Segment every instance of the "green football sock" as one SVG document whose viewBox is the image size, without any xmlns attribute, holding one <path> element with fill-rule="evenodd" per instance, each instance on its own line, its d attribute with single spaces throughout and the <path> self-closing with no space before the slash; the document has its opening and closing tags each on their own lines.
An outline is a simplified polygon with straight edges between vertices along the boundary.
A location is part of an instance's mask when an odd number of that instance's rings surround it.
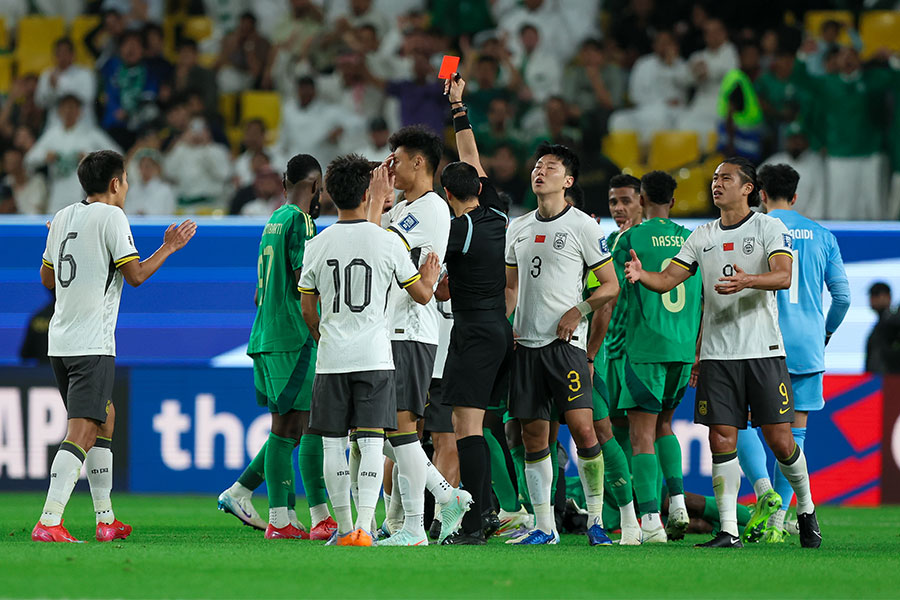
<svg viewBox="0 0 900 600">
<path fill-rule="evenodd" d="M 613 423 L 612 428 L 613 434 L 619 446 L 623 452 L 628 465 L 629 473 L 632 473 L 632 448 L 630 438 L 630 431 L 628 426 L 618 426 Z"/>
<path fill-rule="evenodd" d="M 553 472 L 553 476 L 551 484 L 551 495 L 550 500 L 551 506 L 555 504 L 558 480 L 559 469 L 558 442 L 550 445 L 550 456 Z"/>
<path fill-rule="evenodd" d="M 322 436 L 308 433 L 302 436 L 299 448 L 299 470 L 308 503 L 311 507 L 327 503 L 327 494 L 324 477 L 324 453 L 322 441 Z"/>
<path fill-rule="evenodd" d="M 296 453 L 292 450 L 291 454 L 292 470 L 292 477 L 294 484 L 288 495 L 288 503 L 287 505 L 290 510 L 294 510 L 296 505 L 296 475 L 298 471 Z M 295 441 L 295 449 L 297 445 Z"/>
<path fill-rule="evenodd" d="M 670 496 L 684 494 L 683 481 L 681 447 L 675 435 L 668 435 L 660 438 L 656 441 L 656 446 L 663 477 L 664 477 L 668 490 Z"/>
<path fill-rule="evenodd" d="M 510 449 L 516 473 L 516 480 L 519 500 L 529 513 L 533 513 L 533 508 L 527 486 L 525 475 L 525 448 L 523 444 Z"/>
<path fill-rule="evenodd" d="M 517 494 L 509 475 L 505 455 L 499 442 L 489 428 L 484 428 L 483 432 L 489 451 L 491 463 L 491 484 L 500 504 L 501 509 L 508 512 L 515 512 L 519 510 L 521 505 L 518 501 Z"/>
<path fill-rule="evenodd" d="M 606 488 L 613 497 L 617 506 L 624 506 L 633 500 L 632 495 L 632 480 L 625 454 L 615 438 L 612 438 L 600 447 L 604 457 L 605 469 L 605 480 Z"/>
<path fill-rule="evenodd" d="M 634 490 L 637 501 L 638 515 L 642 517 L 649 513 L 659 512 L 658 505 L 658 473 L 657 460 L 655 454 L 635 454 L 632 459 Z"/>
<path fill-rule="evenodd" d="M 711 524 L 716 531 L 720 529 L 719 513 L 715 498 L 711 496 L 704 496 L 705 503 L 702 515 L 702 519 Z M 739 504 L 738 509 L 742 508 Z"/>
<path fill-rule="evenodd" d="M 266 441 L 237 480 L 241 485 L 250 490 L 254 490 L 260 486 L 265 479 L 265 458 L 268 441 Z"/>
<path fill-rule="evenodd" d="M 288 496 L 294 486 L 291 456 L 294 445 L 294 439 L 286 438 L 270 433 L 266 447 L 265 470 L 267 485 L 269 505 L 270 509 L 274 508 L 287 507 L 288 503 Z"/>
</svg>

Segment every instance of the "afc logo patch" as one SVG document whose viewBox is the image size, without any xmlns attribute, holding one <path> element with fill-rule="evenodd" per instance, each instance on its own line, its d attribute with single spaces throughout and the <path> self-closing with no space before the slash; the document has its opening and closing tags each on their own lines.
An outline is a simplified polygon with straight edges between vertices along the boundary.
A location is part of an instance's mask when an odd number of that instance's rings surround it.
<svg viewBox="0 0 900 600">
<path fill-rule="evenodd" d="M 601 253 L 605 254 L 609 254 L 608 244 L 607 243 L 606 238 L 600 238 L 598 241 Z"/>
<path fill-rule="evenodd" d="M 129 234 L 127 237 L 129 244 L 133 249 L 134 247 L 134 245 L 131 234 L 130 236 Z"/>
<path fill-rule="evenodd" d="M 399 225 L 404 231 L 409 232 L 419 224 L 419 222 L 414 215 L 408 214 L 405 218 L 400 221 Z"/>
<path fill-rule="evenodd" d="M 782 233 L 783 239 L 783 243 L 785 248 L 788 249 L 792 249 L 792 243 L 793 239 L 791 235 L 787 233 Z"/>
<path fill-rule="evenodd" d="M 742 250 L 745 255 L 749 255 L 753 253 L 755 243 L 755 239 L 751 237 L 747 237 L 743 239 Z"/>
<path fill-rule="evenodd" d="M 706 416 L 708 412 L 707 400 L 702 400 L 698 402 L 698 411 L 699 415 L 704 416 Z"/>
<path fill-rule="evenodd" d="M 553 244 L 554 249 L 561 250 L 565 247 L 567 239 L 567 233 L 563 232 L 556 232 L 555 237 Z"/>
</svg>

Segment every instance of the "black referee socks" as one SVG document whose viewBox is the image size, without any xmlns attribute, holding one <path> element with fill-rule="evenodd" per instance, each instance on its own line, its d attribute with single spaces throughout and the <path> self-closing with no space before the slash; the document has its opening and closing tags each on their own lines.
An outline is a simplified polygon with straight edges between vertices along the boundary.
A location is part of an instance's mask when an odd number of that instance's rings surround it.
<svg viewBox="0 0 900 600">
<path fill-rule="evenodd" d="M 457 440 L 457 447 L 459 459 L 460 479 L 463 488 L 471 493 L 473 498 L 473 505 L 463 518 L 462 523 L 462 531 L 466 533 L 478 533 L 482 528 L 482 513 L 490 498 L 485 498 L 485 489 L 491 489 L 484 483 L 490 481 L 490 462 L 489 449 L 483 435 L 473 435 Z"/>
</svg>

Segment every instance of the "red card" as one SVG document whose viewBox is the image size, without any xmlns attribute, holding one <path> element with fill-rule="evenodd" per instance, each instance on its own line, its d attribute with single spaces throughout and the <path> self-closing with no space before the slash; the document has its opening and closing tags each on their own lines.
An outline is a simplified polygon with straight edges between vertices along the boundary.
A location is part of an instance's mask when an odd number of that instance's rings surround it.
<svg viewBox="0 0 900 600">
<path fill-rule="evenodd" d="M 438 76 L 439 79 L 450 79 L 453 74 L 457 72 L 460 59 L 460 57 L 455 56 L 445 55 L 443 57 Z"/>
</svg>

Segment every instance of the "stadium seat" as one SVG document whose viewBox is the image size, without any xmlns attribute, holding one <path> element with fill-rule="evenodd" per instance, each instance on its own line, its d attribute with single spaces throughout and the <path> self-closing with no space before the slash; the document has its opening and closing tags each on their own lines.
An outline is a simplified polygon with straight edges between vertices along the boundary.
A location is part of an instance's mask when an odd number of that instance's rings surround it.
<svg viewBox="0 0 900 600">
<path fill-rule="evenodd" d="M 241 123 L 245 123 L 250 120 L 255 118 L 259 118 L 263 120 L 268 130 L 276 130 L 280 122 L 280 96 L 277 92 L 265 91 L 246 91 L 241 93 L 240 107 L 241 113 Z"/>
<path fill-rule="evenodd" d="M 209 37 L 213 34 L 213 22 L 211 18 L 204 16 L 192 16 L 185 19 L 183 24 L 182 31 L 183 36 L 199 42 Z"/>
<path fill-rule="evenodd" d="M 0 15 L 0 50 L 7 50 L 9 47 L 9 36 L 5 18 Z"/>
<path fill-rule="evenodd" d="M 237 154 L 240 150 L 240 145 L 243 135 L 243 128 L 238 126 L 228 126 L 225 131 L 226 137 L 229 143 L 229 148 L 233 154 Z"/>
<path fill-rule="evenodd" d="M 673 131 L 660 131 L 655 134 L 651 141 L 647 164 L 650 170 L 658 169 L 665 171 L 671 171 L 678 168 L 690 165 L 700 159 L 699 135 L 692 131 Z"/>
<path fill-rule="evenodd" d="M 679 217 L 697 216 L 707 213 L 711 205 L 711 197 L 710 186 L 711 178 L 710 173 L 700 166 L 689 169 L 679 169 L 675 176 L 678 185 L 675 192 L 676 202 L 671 212 L 672 216 Z"/>
<path fill-rule="evenodd" d="M 75 47 L 76 63 L 86 66 L 93 66 L 96 61 L 84 41 L 88 33 L 90 32 L 100 24 L 102 18 L 98 15 L 78 15 L 73 21 L 70 27 L 69 36 L 72 40 Z"/>
<path fill-rule="evenodd" d="M 821 27 L 824 22 L 831 20 L 838 21 L 846 26 L 839 38 L 840 43 L 846 45 L 850 45 L 852 41 L 847 30 L 855 25 L 852 12 L 845 10 L 812 10 L 805 13 L 804 24 L 804 29 L 808 35 L 817 38 L 820 36 Z"/>
<path fill-rule="evenodd" d="M 0 93 L 6 94 L 9 90 L 12 82 L 13 56 L 7 54 L 5 55 L 0 55 Z"/>
<path fill-rule="evenodd" d="M 37 74 L 53 64 L 53 45 L 57 40 L 65 35 L 65 23 L 62 17 L 26 16 L 19 21 L 17 30 L 15 54 L 18 70 L 18 76 L 33 73 Z"/>
<path fill-rule="evenodd" d="M 900 51 L 900 11 L 871 11 L 862 14 L 860 26 L 860 34 L 863 44 L 862 58 L 869 58 L 882 48 L 887 48 L 895 52 Z"/>
<path fill-rule="evenodd" d="M 626 131 L 625 130 L 611 132 L 602 140 L 602 150 L 605 155 L 621 168 L 630 167 L 634 167 L 640 164 L 640 151 L 638 135 L 636 131 Z"/>
<path fill-rule="evenodd" d="M 234 126 L 237 122 L 237 93 L 223 93 L 219 95 L 218 104 L 218 108 L 226 126 Z"/>
</svg>

